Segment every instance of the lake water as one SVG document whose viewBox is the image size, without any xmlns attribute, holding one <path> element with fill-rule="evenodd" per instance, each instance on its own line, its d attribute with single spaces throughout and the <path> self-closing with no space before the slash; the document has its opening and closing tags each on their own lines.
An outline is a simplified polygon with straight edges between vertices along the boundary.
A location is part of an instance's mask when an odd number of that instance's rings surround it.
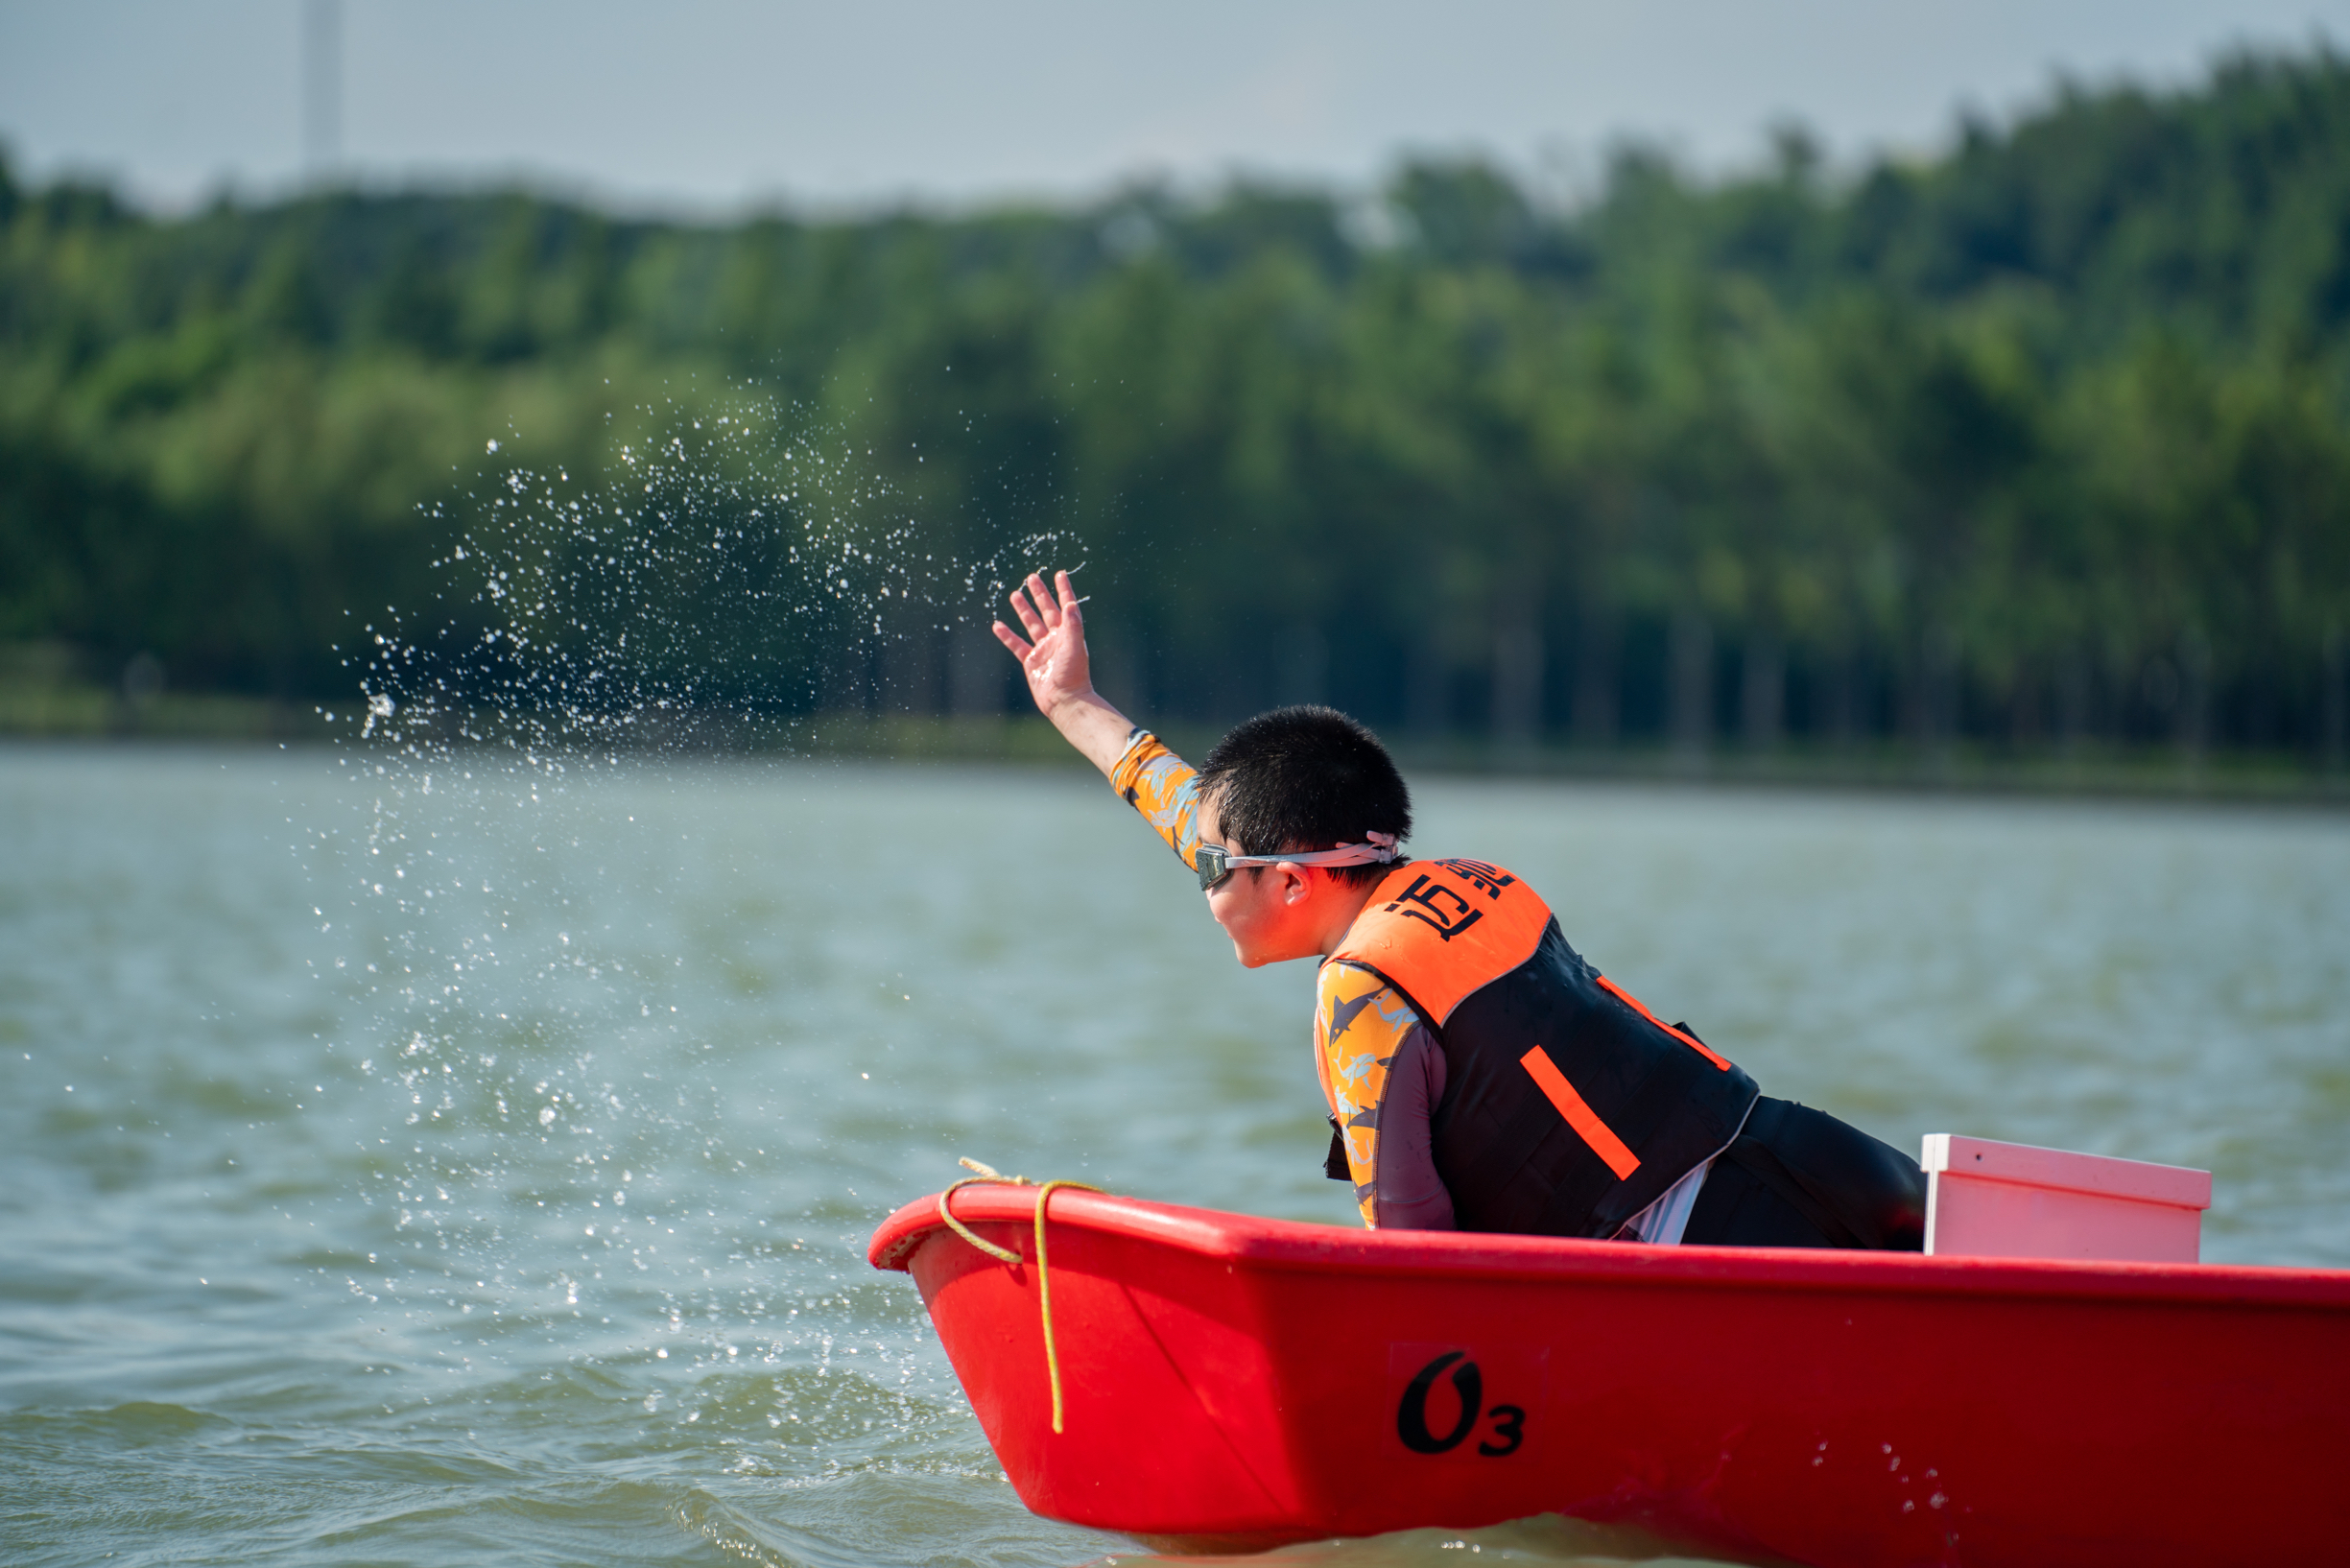
<svg viewBox="0 0 2350 1568">
<path fill-rule="evenodd" d="M 1129 1545 L 1028 1516 L 1001 1478 L 905 1276 L 869 1271 L 862 1247 L 879 1217 L 957 1176 L 956 1155 L 1154 1198 L 1348 1224 L 1348 1192 L 1319 1175 L 1326 1135 L 1307 1047 L 1308 970 L 1240 971 L 1182 869 L 1091 775 L 831 765 L 531 759 L 491 750 L 408 763 L 354 747 L 302 752 L 0 747 L 0 1558 L 12 1563 L 1078 1564 Z M 2247 811 L 1582 787 L 1424 780 L 1416 847 L 1496 859 L 1532 879 L 1579 948 L 1670 1018 L 1686 1017 L 1776 1094 L 1826 1106 L 1902 1147 L 1948 1129 L 2214 1169 L 2209 1259 L 2350 1265 L 2350 818 Z M 1488 1556 L 1550 1562 L 1636 1556 L 1638 1541 L 1554 1522 L 1472 1533 Z M 1458 1535 L 1431 1532 L 1303 1552 L 1330 1564 L 1456 1563 Z"/>
</svg>

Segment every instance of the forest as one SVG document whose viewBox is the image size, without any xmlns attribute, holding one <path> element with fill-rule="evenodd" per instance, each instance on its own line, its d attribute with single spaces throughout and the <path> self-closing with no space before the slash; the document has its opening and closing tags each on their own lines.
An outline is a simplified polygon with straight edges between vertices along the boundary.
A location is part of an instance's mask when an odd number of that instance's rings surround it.
<svg viewBox="0 0 2350 1568">
<path fill-rule="evenodd" d="M 1017 674 L 983 636 L 1005 581 L 1033 565 L 1083 560 L 1104 688 L 1146 713 L 1207 725 L 1280 701 L 1330 701 L 1388 731 L 1494 750 L 1658 748 L 1683 756 L 1871 746 L 1920 755 L 2172 748 L 2340 766 L 2350 688 L 2350 62 L 2324 49 L 2229 56 L 2185 87 L 2058 84 L 2007 123 L 1962 122 L 1940 153 L 1838 169 L 1793 126 L 1748 173 L 1700 178 L 1651 147 L 1617 147 L 1577 185 L 1470 159 L 1406 159 L 1377 190 L 1136 185 L 1082 204 L 687 222 L 615 215 L 537 193 L 320 192 L 156 216 L 87 182 L 28 183 L 0 163 L 0 673 L 46 663 L 100 680 L 327 704 L 355 693 L 358 629 L 395 623 L 419 653 L 405 676 L 455 701 L 672 702 L 764 716 L 1010 712 Z M 480 652 L 518 608 L 458 566 L 529 539 L 539 577 L 532 679 Z M 596 667 L 598 697 L 547 674 Z"/>
</svg>

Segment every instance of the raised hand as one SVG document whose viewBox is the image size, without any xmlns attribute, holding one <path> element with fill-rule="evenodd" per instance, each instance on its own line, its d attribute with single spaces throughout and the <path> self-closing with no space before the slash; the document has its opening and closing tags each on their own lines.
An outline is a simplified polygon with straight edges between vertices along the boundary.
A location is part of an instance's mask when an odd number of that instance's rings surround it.
<svg viewBox="0 0 2350 1568">
<path fill-rule="evenodd" d="M 1131 727 L 1127 719 L 1094 691 L 1082 618 L 1068 572 L 1060 571 L 1050 589 L 1039 574 L 1031 573 L 1024 585 L 1009 594 L 1010 605 L 1027 633 L 1025 638 L 999 620 L 993 626 L 994 634 L 1019 660 L 1035 704 L 1070 743 L 1108 776 L 1127 750 Z"/>
<path fill-rule="evenodd" d="M 1020 662 L 1037 708 L 1049 718 L 1066 702 L 1092 695 L 1092 683 L 1082 616 L 1067 571 L 1059 571 L 1051 589 L 1039 575 L 1032 572 L 1024 585 L 1013 590 L 1009 599 L 1028 636 L 1024 639 L 1000 620 L 992 624 L 994 633 Z"/>
</svg>

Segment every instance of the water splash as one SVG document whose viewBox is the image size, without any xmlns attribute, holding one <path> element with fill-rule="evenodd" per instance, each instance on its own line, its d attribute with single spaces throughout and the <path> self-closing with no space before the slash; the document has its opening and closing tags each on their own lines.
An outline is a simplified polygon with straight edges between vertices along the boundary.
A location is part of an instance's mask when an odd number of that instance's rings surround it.
<svg viewBox="0 0 2350 1568">
<path fill-rule="evenodd" d="M 893 654 L 968 630 L 1059 537 L 925 520 L 843 435 L 751 392 L 628 410 L 586 457 L 536 459 L 514 438 L 485 441 L 485 466 L 430 512 L 445 537 L 439 600 L 365 618 L 351 659 L 361 701 L 336 719 L 356 818 L 310 843 L 322 934 L 342 933 L 334 976 L 360 1021 L 344 1039 L 377 1111 L 360 1134 L 372 1228 L 344 1286 L 413 1366 L 431 1366 L 508 1402 L 625 1400 L 648 1423 L 788 1472 L 849 1464 L 968 1462 L 929 1452 L 965 1423 L 958 1398 L 913 1364 L 906 1303 L 860 1267 L 866 1203 L 793 1168 L 786 1132 L 767 1117 L 731 1115 L 724 1060 L 738 1045 L 679 980 L 692 934 L 651 927 L 681 855 L 700 853 L 664 781 L 678 756 L 794 749 L 795 726 L 825 709 L 877 702 Z M 508 1382 L 514 1338 L 571 1344 L 574 1374 L 544 1390 Z M 765 1187 L 728 1211 L 709 1202 L 712 1179 L 740 1175 Z M 875 1458 L 876 1420 L 901 1435 Z"/>
<path fill-rule="evenodd" d="M 402 713 L 402 734 L 550 747 L 637 748 L 762 736 L 819 709 L 870 706 L 888 698 L 887 655 L 987 621 L 1012 582 L 1052 558 L 1066 541 L 1055 531 L 921 517 L 850 437 L 760 394 L 740 392 L 711 403 L 644 405 L 605 437 L 598 461 L 488 468 L 431 513 L 453 536 L 439 566 L 451 585 L 421 619 L 390 606 L 356 653 L 370 734 Z"/>
</svg>

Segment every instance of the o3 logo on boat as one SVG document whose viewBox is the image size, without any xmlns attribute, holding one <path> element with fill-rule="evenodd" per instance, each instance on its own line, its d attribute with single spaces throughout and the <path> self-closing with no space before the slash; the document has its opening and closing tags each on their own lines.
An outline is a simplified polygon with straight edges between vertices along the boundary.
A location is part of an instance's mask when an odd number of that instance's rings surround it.
<svg viewBox="0 0 2350 1568">
<path fill-rule="evenodd" d="M 1391 1344 L 1389 1357 L 1388 1447 L 1416 1457 L 1461 1456 L 1500 1460 L 1521 1453 L 1534 1433 L 1529 1427 L 1529 1412 L 1540 1406 L 1548 1349 L 1476 1351 L 1454 1344 Z"/>
</svg>

